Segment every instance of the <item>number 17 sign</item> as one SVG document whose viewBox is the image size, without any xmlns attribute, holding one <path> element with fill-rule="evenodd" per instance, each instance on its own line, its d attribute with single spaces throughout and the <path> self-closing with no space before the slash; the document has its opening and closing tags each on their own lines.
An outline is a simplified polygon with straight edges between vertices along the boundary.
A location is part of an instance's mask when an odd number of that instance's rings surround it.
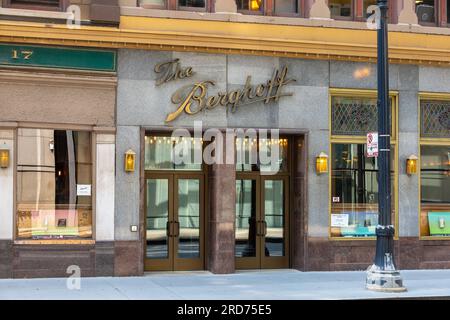
<svg viewBox="0 0 450 320">
<path fill-rule="evenodd" d="M 378 157 L 378 150 L 379 152 L 378 145 L 378 133 L 376 132 L 369 132 L 367 135 L 367 152 L 366 156 L 369 157 Z"/>
</svg>

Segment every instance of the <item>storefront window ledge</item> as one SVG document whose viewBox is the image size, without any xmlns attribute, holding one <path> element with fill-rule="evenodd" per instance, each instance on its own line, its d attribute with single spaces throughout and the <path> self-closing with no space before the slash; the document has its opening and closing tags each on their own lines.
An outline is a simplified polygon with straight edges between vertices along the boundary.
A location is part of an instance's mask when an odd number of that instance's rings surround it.
<svg viewBox="0 0 450 320">
<path fill-rule="evenodd" d="M 95 240 L 17 240 L 13 242 L 16 245 L 91 245 L 95 244 Z"/>
<path fill-rule="evenodd" d="M 418 238 L 420 239 L 418 240 L 429 241 L 448 241 L 450 240 L 450 236 L 422 236 Z"/>
</svg>

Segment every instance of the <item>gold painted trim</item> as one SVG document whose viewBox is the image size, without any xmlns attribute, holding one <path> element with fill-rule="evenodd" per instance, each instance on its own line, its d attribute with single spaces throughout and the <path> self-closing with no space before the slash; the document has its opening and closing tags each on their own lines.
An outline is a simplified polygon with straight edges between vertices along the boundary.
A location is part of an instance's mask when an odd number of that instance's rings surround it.
<svg viewBox="0 0 450 320">
<path fill-rule="evenodd" d="M 329 140 L 328 151 L 329 157 L 328 188 L 328 239 L 332 241 L 372 241 L 376 240 L 376 237 L 366 237 L 362 238 L 354 237 L 335 237 L 331 236 L 331 211 L 332 204 L 331 200 L 332 196 L 332 189 L 331 185 L 332 181 L 332 163 L 332 143 L 366 143 L 366 138 L 359 136 L 332 136 L 332 97 L 337 96 L 368 97 L 372 98 L 377 97 L 377 90 L 357 89 L 352 89 L 330 88 L 329 91 L 328 115 L 329 129 Z M 398 101 L 399 91 L 390 91 L 389 96 L 393 101 L 392 107 L 393 111 L 392 122 L 392 130 L 391 145 L 395 145 L 394 174 L 394 195 L 395 199 L 394 204 L 395 208 L 394 219 L 394 227 L 395 229 L 394 240 L 399 240 L 399 174 L 399 148 L 397 147 L 398 129 Z"/>
<path fill-rule="evenodd" d="M 79 29 L 69 29 L 64 25 L 9 21 L 0 21 L 0 42 L 107 48 L 119 48 L 174 51 L 270 56 L 312 59 L 376 62 L 376 32 L 372 30 L 329 27 L 300 26 L 248 23 L 225 21 L 209 21 L 122 16 L 120 28 L 83 26 Z M 392 31 L 390 35 L 390 62 L 394 63 L 450 66 L 450 44 L 448 35 L 441 35 Z"/>
</svg>

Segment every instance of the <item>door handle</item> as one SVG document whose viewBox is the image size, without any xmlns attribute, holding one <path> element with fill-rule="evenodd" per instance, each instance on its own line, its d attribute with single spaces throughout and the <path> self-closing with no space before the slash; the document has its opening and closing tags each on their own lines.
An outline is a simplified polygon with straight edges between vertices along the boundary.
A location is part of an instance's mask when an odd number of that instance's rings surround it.
<svg viewBox="0 0 450 320">
<path fill-rule="evenodd" d="M 175 226 L 176 233 L 172 235 L 175 237 L 178 237 L 180 233 L 180 226 L 179 222 L 175 221 L 177 222 L 173 222 L 173 223 L 176 227 Z"/>
<path fill-rule="evenodd" d="M 264 219 L 264 221 L 262 221 L 263 227 L 263 232 L 262 236 L 266 236 L 267 234 L 267 223 Z"/>
<path fill-rule="evenodd" d="M 261 232 L 261 221 L 256 221 L 256 236 L 260 236 L 262 235 Z"/>
<path fill-rule="evenodd" d="M 171 229 L 171 222 L 167 221 L 166 224 L 166 234 L 169 238 L 170 237 L 172 236 Z"/>
</svg>

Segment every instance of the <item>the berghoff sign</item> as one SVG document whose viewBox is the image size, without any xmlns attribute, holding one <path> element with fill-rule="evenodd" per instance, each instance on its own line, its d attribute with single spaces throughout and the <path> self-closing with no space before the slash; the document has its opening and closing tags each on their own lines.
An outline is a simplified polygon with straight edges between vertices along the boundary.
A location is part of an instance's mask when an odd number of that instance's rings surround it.
<svg viewBox="0 0 450 320">
<path fill-rule="evenodd" d="M 245 84 L 242 88 L 226 92 L 220 92 L 214 95 L 208 95 L 208 88 L 215 86 L 214 80 L 207 80 L 186 85 L 174 92 L 171 98 L 172 103 L 177 105 L 177 109 L 166 117 L 166 122 L 170 122 L 174 120 L 184 112 L 189 115 L 193 115 L 198 113 L 205 109 L 210 110 L 219 106 L 230 107 L 231 112 L 235 112 L 239 107 L 259 102 L 266 104 L 278 101 L 281 97 L 288 96 L 292 96 L 293 92 L 283 92 L 283 87 L 288 84 L 297 80 L 287 78 L 288 69 L 286 66 L 275 70 L 271 78 L 267 82 L 256 85 L 251 84 L 252 77 L 248 75 Z M 179 79 L 186 79 L 192 77 L 195 73 L 192 67 L 183 68 L 178 59 L 156 64 L 154 70 L 158 77 L 156 80 L 156 86 Z"/>
</svg>

